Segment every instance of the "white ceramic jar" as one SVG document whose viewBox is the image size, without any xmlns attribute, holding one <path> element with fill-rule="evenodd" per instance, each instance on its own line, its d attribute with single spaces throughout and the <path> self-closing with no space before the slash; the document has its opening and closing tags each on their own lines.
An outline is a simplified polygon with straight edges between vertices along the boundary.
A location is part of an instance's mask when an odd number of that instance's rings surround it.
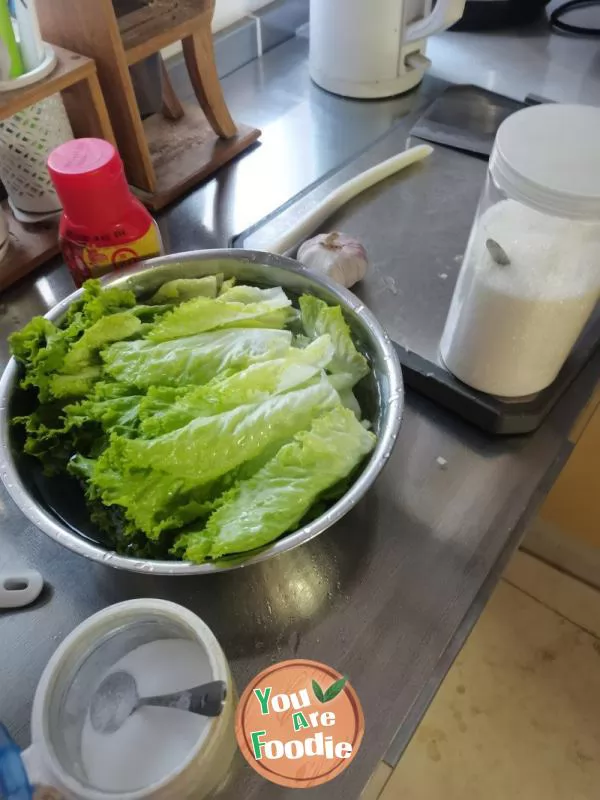
<svg viewBox="0 0 600 800">
<path fill-rule="evenodd" d="M 487 176 L 439 348 L 445 365 L 459 379 L 482 392 L 505 397 L 524 397 L 540 391 L 553 382 L 595 307 L 600 289 L 600 108 L 574 105 L 545 104 L 518 111 L 503 122 L 498 131 Z"/>
<path fill-rule="evenodd" d="M 196 615 L 175 603 L 154 599 L 140 599 L 114 605 L 96 614 L 75 629 L 61 644 L 48 663 L 37 687 L 32 714 L 32 745 L 23 755 L 30 783 L 40 787 L 51 787 L 62 797 L 74 800 L 161 800 L 201 800 L 214 794 L 229 778 L 237 749 L 234 730 L 236 694 L 225 656 L 212 632 Z M 124 790 L 100 788 L 91 781 L 84 768 L 85 756 L 82 752 L 82 734 L 92 695 L 105 673 L 124 657 L 143 645 L 165 640 L 187 641 L 202 648 L 206 663 L 197 681 L 222 680 L 226 685 L 226 697 L 221 715 L 207 720 L 206 730 L 190 751 L 182 752 L 176 768 L 152 784 Z"/>
</svg>

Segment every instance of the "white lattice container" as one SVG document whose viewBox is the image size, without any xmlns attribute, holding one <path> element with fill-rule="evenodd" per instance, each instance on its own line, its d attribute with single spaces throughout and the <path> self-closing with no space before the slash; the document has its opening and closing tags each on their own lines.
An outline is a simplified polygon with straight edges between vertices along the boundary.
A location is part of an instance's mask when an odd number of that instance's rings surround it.
<svg viewBox="0 0 600 800">
<path fill-rule="evenodd" d="M 8 119 L 0 122 L 0 178 L 6 189 L 12 204 L 22 211 L 36 213 L 56 211 L 61 208 L 60 202 L 53 188 L 46 166 L 48 154 L 57 146 L 73 138 L 73 133 L 60 94 L 55 94 L 24 109 Z"/>
<path fill-rule="evenodd" d="M 7 253 L 10 241 L 8 223 L 1 206 L 0 207 L 0 262 L 3 260 Z"/>
</svg>

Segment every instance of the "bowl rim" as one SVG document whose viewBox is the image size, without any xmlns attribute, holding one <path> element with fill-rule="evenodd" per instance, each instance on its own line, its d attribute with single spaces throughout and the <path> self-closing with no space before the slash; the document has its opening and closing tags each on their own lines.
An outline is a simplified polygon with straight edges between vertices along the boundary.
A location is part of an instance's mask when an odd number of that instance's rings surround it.
<svg viewBox="0 0 600 800">
<path fill-rule="evenodd" d="M 386 371 L 389 388 L 383 419 L 376 446 L 361 474 L 347 492 L 322 515 L 292 533 L 283 536 L 263 548 L 243 554 L 231 562 L 194 564 L 190 562 L 145 559 L 117 554 L 83 538 L 44 509 L 33 499 L 20 477 L 9 442 L 9 399 L 17 378 L 19 366 L 12 356 L 0 379 L 0 465 L 0 476 L 11 498 L 28 519 L 48 536 L 77 554 L 122 570 L 158 575 L 194 575 L 224 572 L 262 562 L 311 540 L 332 526 L 354 507 L 372 485 L 390 456 L 399 432 L 404 406 L 404 391 L 400 363 L 389 336 L 371 312 L 357 296 L 325 276 L 318 275 L 292 259 L 264 252 L 238 249 L 216 249 L 191 251 L 156 257 L 111 274 L 102 279 L 103 286 L 128 284 L 131 279 L 156 267 L 193 261 L 228 260 L 262 266 L 274 266 L 308 279 L 339 298 L 341 305 L 353 311 L 369 331 Z M 43 315 L 54 322 L 83 292 L 78 288 Z"/>
</svg>

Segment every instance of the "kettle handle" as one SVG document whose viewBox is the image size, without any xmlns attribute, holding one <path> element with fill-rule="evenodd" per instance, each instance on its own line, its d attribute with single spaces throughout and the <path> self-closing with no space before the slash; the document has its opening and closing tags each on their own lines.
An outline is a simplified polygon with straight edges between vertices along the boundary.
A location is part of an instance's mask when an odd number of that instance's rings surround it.
<svg viewBox="0 0 600 800">
<path fill-rule="evenodd" d="M 438 0 L 430 14 L 407 25 L 404 32 L 403 41 L 404 44 L 416 41 L 447 29 L 461 18 L 463 14 L 465 5 L 465 0 Z"/>
</svg>

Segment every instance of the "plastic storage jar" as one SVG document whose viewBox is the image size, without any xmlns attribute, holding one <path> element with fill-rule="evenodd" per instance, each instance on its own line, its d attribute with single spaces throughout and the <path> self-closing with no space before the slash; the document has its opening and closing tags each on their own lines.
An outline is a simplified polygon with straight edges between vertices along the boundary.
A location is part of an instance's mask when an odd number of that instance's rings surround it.
<svg viewBox="0 0 600 800">
<path fill-rule="evenodd" d="M 71 800 L 193 800 L 211 797 L 229 778 L 237 749 L 234 730 L 236 694 L 225 656 L 212 632 L 196 615 L 175 603 L 154 599 L 140 599 L 117 604 L 92 616 L 65 639 L 48 662 L 37 688 L 32 711 L 32 746 L 22 754 L 29 785 L 35 785 L 38 793 L 54 790 L 54 796 Z M 96 688 L 108 672 L 124 667 L 119 665 L 145 647 L 143 670 L 136 678 L 142 695 L 175 691 L 213 680 L 222 680 L 226 686 L 226 696 L 220 716 L 202 719 L 202 731 L 190 741 L 187 728 L 199 716 L 173 709 L 149 709 L 155 711 L 182 714 L 187 718 L 185 748 L 177 747 L 181 739 L 179 721 L 175 736 L 168 722 L 156 726 L 156 718 L 146 716 L 135 721 L 136 711 L 115 734 L 90 733 L 88 722 L 90 701 Z M 173 644 L 180 649 L 182 642 L 188 649 L 185 659 L 157 653 L 152 647 Z M 129 745 L 138 742 L 141 735 L 146 744 L 142 753 L 137 746 L 129 753 Z M 148 781 L 148 770 L 157 774 Z M 182 670 L 193 673 L 182 678 Z M 110 741 L 123 732 L 121 740 Z M 154 686 L 147 686 L 148 674 Z M 189 685 L 174 685 L 187 680 Z"/>
<path fill-rule="evenodd" d="M 441 340 L 441 355 L 448 369 L 459 379 L 482 392 L 505 397 L 520 397 L 539 392 L 553 382 L 598 301 L 600 286 L 600 108 L 576 105 L 546 104 L 518 111 L 503 122 L 497 133 L 488 173 Z"/>
</svg>

